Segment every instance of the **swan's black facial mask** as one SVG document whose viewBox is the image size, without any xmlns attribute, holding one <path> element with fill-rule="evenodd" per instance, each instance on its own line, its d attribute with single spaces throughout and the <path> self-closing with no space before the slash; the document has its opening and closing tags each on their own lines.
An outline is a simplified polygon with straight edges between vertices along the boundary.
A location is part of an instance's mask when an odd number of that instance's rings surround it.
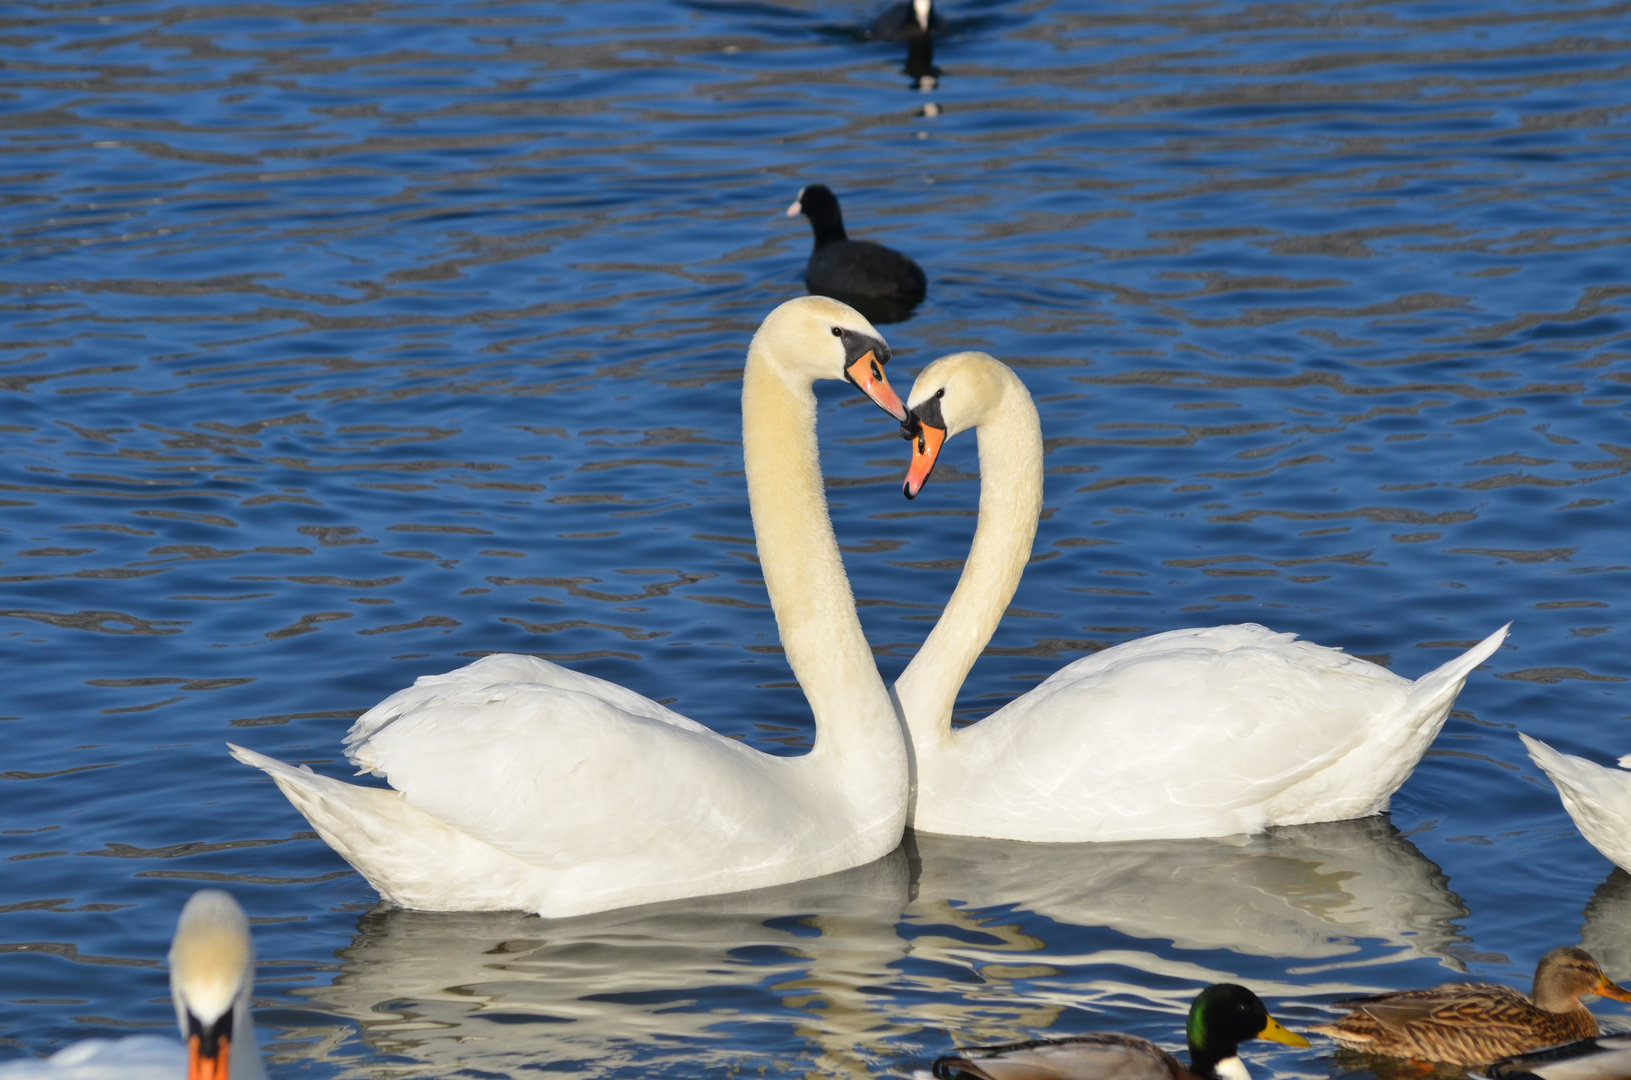
<svg viewBox="0 0 1631 1080">
<path fill-rule="evenodd" d="M 877 338 L 844 328 L 834 327 L 831 332 L 840 339 L 845 351 L 845 378 L 898 421 L 905 421 L 907 409 L 889 384 L 883 370 L 890 357 L 889 347 Z"/>
<path fill-rule="evenodd" d="M 226 1076 L 229 1062 L 234 1010 L 229 1009 L 211 1024 L 203 1024 L 188 1010 L 186 1014 L 187 1022 L 189 1058 L 188 1080 L 223 1080 Z"/>
</svg>

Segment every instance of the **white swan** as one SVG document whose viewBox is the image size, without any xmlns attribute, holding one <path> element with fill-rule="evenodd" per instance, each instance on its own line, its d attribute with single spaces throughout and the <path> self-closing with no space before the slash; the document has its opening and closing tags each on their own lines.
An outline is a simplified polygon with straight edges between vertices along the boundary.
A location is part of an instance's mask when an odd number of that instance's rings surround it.
<svg viewBox="0 0 1631 1080">
<path fill-rule="evenodd" d="M 254 1035 L 250 1007 L 254 975 L 254 957 L 247 921 L 235 899 L 221 890 L 197 891 L 183 908 L 170 952 L 171 990 L 184 1047 L 171 1040 L 148 1034 L 113 1040 L 93 1039 L 80 1041 L 43 1060 L 16 1061 L 0 1065 L 0 1080 L 183 1080 L 266 1080 Z"/>
<path fill-rule="evenodd" d="M 937 625 L 893 688 L 911 739 L 915 788 L 910 824 L 927 832 L 1035 841 L 1093 841 L 1202 837 L 1254 832 L 1266 827 L 1360 817 L 1380 812 L 1436 736 L 1467 674 L 1502 643 L 1506 628 L 1413 683 L 1366 661 L 1251 624 L 1177 630 L 1137 639 L 1075 661 L 984 720 L 954 733 L 950 717 L 959 687 L 1005 611 L 1028 559 L 1041 507 L 1043 454 L 1039 418 L 1028 392 L 1013 371 L 984 353 L 958 353 L 936 360 L 918 377 L 908 400 L 914 454 L 904 488 L 912 498 L 926 481 L 944 439 L 977 426 L 981 482 L 978 526 L 962 576 Z"/>
<path fill-rule="evenodd" d="M 1631 771 L 1631 753 L 1619 758 L 1620 769 L 1609 768 L 1580 757 L 1563 753 L 1538 740 L 1519 732 L 1519 736 L 1533 761 L 1555 785 L 1564 807 L 1585 839 L 1620 868 L 1631 868 Z"/>
<path fill-rule="evenodd" d="M 760 563 L 788 661 L 809 701 L 817 730 L 813 749 L 802 757 L 774 757 L 728 738 L 621 686 L 524 655 L 493 655 L 445 675 L 424 677 L 359 717 L 346 739 L 347 756 L 360 769 L 385 777 L 395 791 L 351 785 L 233 746 L 237 759 L 266 770 L 316 830 L 386 898 L 405 907 L 433 910 L 525 910 L 552 917 L 778 884 L 835 872 L 880 858 L 900 843 L 906 811 L 907 771 L 903 736 L 862 631 L 828 516 L 817 454 L 815 381 L 848 378 L 899 419 L 906 411 L 882 373 L 889 352 L 875 329 L 852 308 L 824 297 L 804 297 L 782 304 L 765 319 L 749 346 L 743 377 L 743 453 Z"/>
</svg>

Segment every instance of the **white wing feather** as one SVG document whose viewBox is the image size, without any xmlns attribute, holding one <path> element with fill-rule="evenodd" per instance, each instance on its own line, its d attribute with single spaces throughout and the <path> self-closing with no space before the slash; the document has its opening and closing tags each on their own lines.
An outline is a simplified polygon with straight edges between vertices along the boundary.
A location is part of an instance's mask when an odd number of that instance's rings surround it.
<svg viewBox="0 0 1631 1080">
<path fill-rule="evenodd" d="M 641 713 L 590 693 L 541 684 L 513 683 L 466 689 L 456 686 L 425 698 L 351 743 L 351 759 L 386 779 L 412 805 L 486 843 L 540 866 L 565 869 L 649 855 L 657 837 L 671 855 L 690 848 L 698 854 L 798 838 L 800 810 L 781 778 L 788 764 L 687 722 L 653 718 L 651 712 L 669 712 L 646 699 Z M 678 815 L 679 810 L 698 798 L 707 798 L 708 815 Z M 704 775 L 717 781 L 702 791 L 695 781 Z M 765 813 L 774 806 L 777 820 L 766 820 Z"/>
<path fill-rule="evenodd" d="M 778 759 L 716 733 L 626 688 L 531 657 L 499 653 L 445 675 L 423 677 L 358 718 L 346 740 L 350 761 L 389 782 L 394 791 L 348 785 L 235 746 L 234 757 L 268 772 L 323 837 L 387 897 L 405 906 L 431 910 L 528 909 L 559 917 L 628 904 L 728 890 L 844 869 L 876 838 L 834 828 L 834 809 L 842 796 L 821 780 L 814 754 Z"/>
<path fill-rule="evenodd" d="M 1001 710 L 954 735 L 954 751 L 935 760 L 935 802 L 917 805 L 917 826 L 927 831 L 1044 841 L 1096 841 L 1213 836 L 1253 832 L 1269 826 L 1366 816 L 1381 811 L 1435 736 L 1467 672 L 1501 644 L 1505 629 L 1415 683 L 1362 659 L 1253 624 L 1166 631 L 1077 660 Z"/>
<path fill-rule="evenodd" d="M 363 771 L 375 772 L 366 743 L 371 737 L 402 716 L 450 703 L 480 704 L 483 691 L 492 691 L 497 700 L 515 686 L 543 686 L 588 693 L 630 714 L 656 720 L 698 732 L 707 732 L 704 726 L 618 684 L 529 655 L 500 653 L 488 656 L 454 671 L 419 677 L 413 685 L 391 695 L 359 717 L 345 738 L 348 758 Z"/>
</svg>

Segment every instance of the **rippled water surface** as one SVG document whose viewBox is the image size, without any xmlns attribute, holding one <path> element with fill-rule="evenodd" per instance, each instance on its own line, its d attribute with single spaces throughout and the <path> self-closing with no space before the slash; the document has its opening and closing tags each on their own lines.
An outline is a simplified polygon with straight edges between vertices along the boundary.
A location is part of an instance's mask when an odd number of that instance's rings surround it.
<svg viewBox="0 0 1631 1080">
<path fill-rule="evenodd" d="M 275 1077 L 675 1076 L 716 1068 L 791 1077 L 901 1073 L 968 1042 L 1116 1027 L 1176 1045 L 1186 1002 L 1205 981 L 1246 980 L 1295 1028 L 1352 993 L 1475 977 L 1524 987 L 1541 951 L 1584 940 L 1615 977 L 1631 976 L 1631 883 L 1580 838 L 1514 730 L 1606 762 L 1631 748 L 1631 530 L 1626 490 L 1631 464 L 1631 9 L 1621 2 L 945 2 L 936 80 L 904 72 L 901 47 L 857 39 L 873 7 L 761 2 L 13 4 L 0 19 L 0 610 L 7 673 L 0 734 L 0 1060 L 172 1021 L 162 959 L 180 902 L 200 884 L 226 883 L 257 921 L 259 1017 Z M 749 335 L 771 306 L 799 293 L 810 231 L 780 213 L 803 183 L 838 190 L 853 233 L 908 250 L 929 273 L 929 298 L 909 321 L 885 327 L 896 382 L 953 348 L 982 348 L 1016 365 L 1038 400 L 1048 444 L 1046 506 L 1032 567 L 958 708 L 975 720 L 1071 659 L 1147 632 L 1255 620 L 1419 675 L 1511 619 L 1510 643 L 1479 671 L 1389 817 L 1216 841 L 1050 848 L 919 836 L 882 862 L 822 882 L 566 921 L 389 910 L 259 774 L 226 757 L 227 740 L 344 776 L 338 743 L 352 717 L 396 688 L 495 650 L 529 651 L 626 684 L 769 752 L 799 753 L 812 732 L 759 582 L 739 458 L 738 373 Z M 905 448 L 881 411 L 827 383 L 820 421 L 834 521 L 885 679 L 898 675 L 951 589 L 972 529 L 978 470 L 966 435 L 916 503 L 900 498 Z M 1258 1076 L 1370 1075 L 1320 1042 L 1308 1050 L 1253 1044 Z"/>
</svg>

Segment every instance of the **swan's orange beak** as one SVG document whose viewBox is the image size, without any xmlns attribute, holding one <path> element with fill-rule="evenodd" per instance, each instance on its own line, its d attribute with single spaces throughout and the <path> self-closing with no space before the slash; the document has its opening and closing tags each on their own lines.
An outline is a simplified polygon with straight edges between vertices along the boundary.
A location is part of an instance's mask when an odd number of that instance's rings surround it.
<svg viewBox="0 0 1631 1080">
<path fill-rule="evenodd" d="M 845 370 L 846 378 L 895 419 L 904 422 L 906 418 L 906 408 L 896 392 L 889 384 L 874 350 L 869 349 L 852 362 Z"/>
<path fill-rule="evenodd" d="M 903 485 L 903 493 L 909 500 L 915 498 L 929 478 L 947 434 L 946 429 L 922 421 L 914 416 L 905 423 L 903 433 L 912 443 L 912 457 Z"/>
<path fill-rule="evenodd" d="M 187 1080 L 229 1080 L 230 1038 L 225 1036 L 213 1040 L 212 1052 L 206 1052 L 201 1036 L 195 1032 L 188 1039 L 189 1058 Z"/>
</svg>

